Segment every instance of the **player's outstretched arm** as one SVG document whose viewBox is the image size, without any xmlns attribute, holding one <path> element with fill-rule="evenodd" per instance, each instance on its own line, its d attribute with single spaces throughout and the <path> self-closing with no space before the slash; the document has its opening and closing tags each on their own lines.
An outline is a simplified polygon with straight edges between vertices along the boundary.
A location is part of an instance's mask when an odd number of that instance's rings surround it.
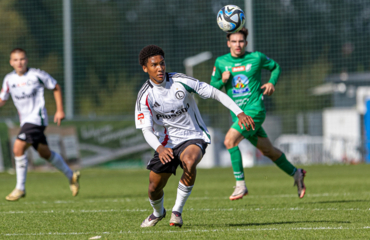
<svg viewBox="0 0 370 240">
<path fill-rule="evenodd" d="M 211 97 L 220 102 L 226 107 L 230 110 L 238 117 L 239 121 L 238 123 L 242 130 L 245 126 L 245 129 L 249 131 L 252 127 L 253 131 L 255 128 L 255 124 L 252 118 L 244 113 L 234 101 L 227 95 L 219 90 L 214 88 Z"/>
<path fill-rule="evenodd" d="M 0 98 L 0 107 L 4 106 L 6 102 L 7 101 L 5 101 Z"/>
<path fill-rule="evenodd" d="M 54 116 L 54 123 L 57 123 L 59 127 L 61 122 L 65 117 L 65 114 L 63 108 L 62 93 L 61 88 L 58 83 L 57 85 L 56 83 L 54 90 L 53 90 L 55 102 L 56 102 L 56 112 Z"/>
</svg>

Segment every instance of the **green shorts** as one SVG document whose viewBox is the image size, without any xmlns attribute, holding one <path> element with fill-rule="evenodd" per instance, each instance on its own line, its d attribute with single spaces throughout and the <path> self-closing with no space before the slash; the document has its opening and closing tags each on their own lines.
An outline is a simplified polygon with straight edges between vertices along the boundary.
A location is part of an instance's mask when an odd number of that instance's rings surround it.
<svg viewBox="0 0 370 240">
<path fill-rule="evenodd" d="M 268 138 L 266 137 L 268 137 L 266 133 L 262 127 L 262 125 L 265 119 L 266 115 L 267 114 L 263 111 L 258 111 L 249 110 L 245 111 L 245 114 L 249 116 L 254 120 L 255 124 L 255 130 L 253 130 L 247 131 L 246 129 L 242 129 L 239 127 L 238 120 L 233 123 L 231 127 L 232 128 L 236 130 L 240 133 L 241 133 L 244 138 L 248 140 L 255 146 L 257 145 L 258 137 Z"/>
</svg>

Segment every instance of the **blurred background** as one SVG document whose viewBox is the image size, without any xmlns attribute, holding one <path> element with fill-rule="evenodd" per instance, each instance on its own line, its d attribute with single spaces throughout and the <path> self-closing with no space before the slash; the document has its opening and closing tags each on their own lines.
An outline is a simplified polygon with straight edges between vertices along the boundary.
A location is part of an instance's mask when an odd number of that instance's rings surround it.
<svg viewBox="0 0 370 240">
<path fill-rule="evenodd" d="M 138 54 L 145 45 L 154 44 L 162 47 L 166 55 L 167 71 L 187 73 L 202 81 L 209 83 L 216 57 L 230 52 L 226 44 L 226 35 L 216 25 L 216 14 L 223 5 L 233 4 L 242 8 L 247 16 L 247 24 L 250 32 L 248 49 L 262 52 L 280 64 L 282 72 L 274 94 L 265 98 L 267 117 L 263 126 L 274 145 L 284 151 L 290 161 L 300 164 L 331 163 L 359 163 L 368 161 L 367 121 L 366 105 L 370 90 L 370 0 L 236 0 L 232 2 L 221 0 L 186 1 L 164 0 L 0 0 L 0 75 L 2 79 L 12 69 L 9 64 L 9 52 L 19 46 L 27 51 L 30 67 L 39 68 L 51 74 L 63 88 L 64 104 L 67 120 L 63 122 L 63 128 L 49 127 L 47 133 L 50 146 L 77 167 L 103 166 L 108 167 L 144 167 L 153 152 L 134 125 L 134 107 L 138 91 L 147 78 L 138 62 Z M 203 167 L 230 166 L 229 156 L 223 145 L 224 135 L 231 125 L 230 113 L 221 104 L 213 100 L 199 100 L 198 105 L 203 117 L 213 136 L 213 143 L 207 150 L 207 155 L 201 163 Z M 11 100 L 0 111 L 0 171 L 12 167 L 11 147 L 17 133 L 19 124 L 17 112 Z M 246 167 L 269 163 L 265 158 L 245 141 L 241 146 Z M 50 123 L 55 112 L 55 102 L 51 91 L 46 91 L 45 97 Z M 34 168 L 46 167 L 36 153 L 29 150 Z M 269 71 L 263 71 L 262 82 L 269 81 Z M 197 62 L 199 54 L 207 57 Z M 186 68 L 184 61 L 192 66 Z"/>
</svg>

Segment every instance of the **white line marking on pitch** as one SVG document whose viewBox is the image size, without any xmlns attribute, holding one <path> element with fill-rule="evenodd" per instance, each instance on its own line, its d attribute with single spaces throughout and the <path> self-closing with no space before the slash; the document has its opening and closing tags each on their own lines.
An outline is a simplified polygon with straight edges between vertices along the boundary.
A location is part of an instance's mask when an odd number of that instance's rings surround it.
<svg viewBox="0 0 370 240">
<path fill-rule="evenodd" d="M 238 211 L 370 211 L 370 208 L 363 209 L 357 208 L 342 208 L 344 209 L 338 208 L 300 208 L 248 208 L 228 208 L 222 209 L 224 208 L 214 209 L 209 208 L 193 209 L 195 208 L 185 209 L 188 211 L 207 211 L 205 212 L 213 211 L 211 212 L 219 211 L 224 212 L 229 211 L 227 212 Z M 69 213 L 100 213 L 123 212 L 147 212 L 151 209 L 109 209 L 87 210 L 71 210 L 58 210 L 36 211 L 12 211 L 0 212 L 0 215 L 5 214 L 48 214 Z"/>
<path fill-rule="evenodd" d="M 370 226 L 366 226 L 358 228 L 351 228 L 345 227 L 339 226 L 341 227 L 316 227 L 308 228 L 310 227 L 304 228 L 252 228 L 254 229 L 249 228 L 243 229 L 239 228 L 233 229 L 235 228 L 227 229 L 214 229 L 210 230 L 202 229 L 177 230 L 157 231 L 131 231 L 109 232 L 79 232 L 63 233 L 57 232 L 51 233 L 53 232 L 43 233 L 0 233 L 0 236 L 33 236 L 54 235 L 85 235 L 92 234 L 90 235 L 103 234 L 127 234 L 138 233 L 143 234 L 162 233 L 160 234 L 167 233 L 177 233 L 175 234 L 181 233 L 204 232 L 235 232 L 258 231 L 279 231 L 284 230 L 282 231 L 293 230 L 350 230 L 358 230 L 369 229 Z"/>
<path fill-rule="evenodd" d="M 39 204 L 69 204 L 84 203 L 82 204 L 89 203 L 101 203 L 99 202 L 115 203 L 144 201 L 148 201 L 147 197 L 143 198 L 128 198 L 112 199 L 90 200 L 83 200 L 79 201 L 73 200 L 64 201 L 66 200 L 46 201 L 23 202 L 19 202 L 16 204 L 24 204 L 28 205 Z M 256 199 L 264 198 L 268 198 L 272 199 L 275 198 L 297 198 L 297 194 L 284 194 L 280 195 L 248 195 L 247 198 Z M 306 198 L 325 197 L 347 196 L 358 195 L 358 193 L 322 193 L 320 194 L 306 194 Z M 187 200 L 195 201 L 212 200 L 221 200 L 228 199 L 228 197 L 191 197 Z M 362 196 L 366 195 L 370 195 L 370 192 L 362 192 L 361 194 Z M 9 203 L 3 201 L 0 205 L 5 205 L 9 206 Z M 168 198 L 167 201 L 175 200 L 175 198 Z"/>
</svg>

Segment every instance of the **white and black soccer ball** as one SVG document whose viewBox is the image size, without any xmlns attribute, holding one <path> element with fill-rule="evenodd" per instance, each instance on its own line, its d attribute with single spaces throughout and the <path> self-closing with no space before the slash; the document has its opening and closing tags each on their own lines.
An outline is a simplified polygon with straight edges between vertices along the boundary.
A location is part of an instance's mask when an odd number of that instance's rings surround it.
<svg viewBox="0 0 370 240">
<path fill-rule="evenodd" d="M 245 24 L 245 17 L 244 13 L 240 7 L 233 5 L 227 5 L 222 8 L 219 11 L 217 15 L 217 23 L 221 30 L 228 33 L 233 33 L 237 32 L 241 30 Z"/>
</svg>

